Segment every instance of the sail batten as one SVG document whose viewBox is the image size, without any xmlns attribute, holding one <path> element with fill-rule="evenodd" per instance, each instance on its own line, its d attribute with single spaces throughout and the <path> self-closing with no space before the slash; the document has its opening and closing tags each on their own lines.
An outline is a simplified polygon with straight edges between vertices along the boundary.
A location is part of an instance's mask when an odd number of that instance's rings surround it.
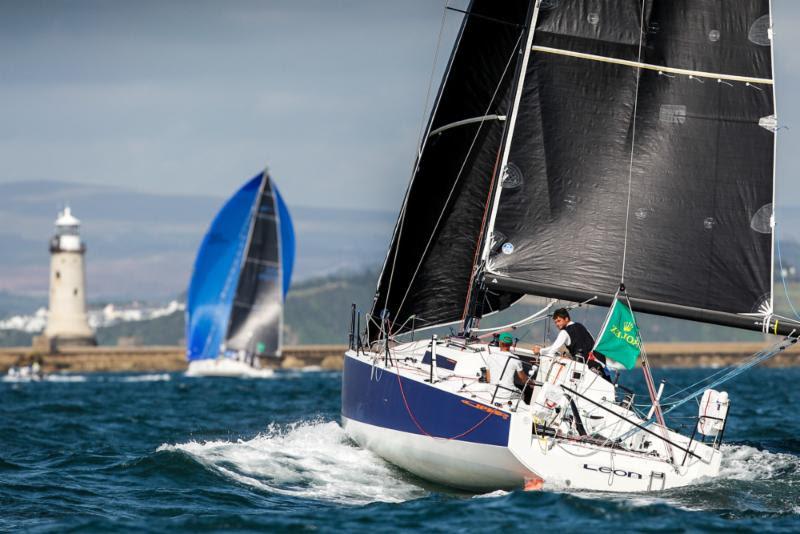
<svg viewBox="0 0 800 534">
<path fill-rule="evenodd" d="M 462 120 L 442 126 L 430 132 L 428 136 L 429 138 L 449 129 L 470 124 L 493 120 L 504 121 L 508 118 L 504 115 L 491 114 Z"/>
<path fill-rule="evenodd" d="M 533 52 L 547 53 L 568 56 L 594 61 L 613 63 L 630 67 L 652 70 L 662 73 L 678 74 L 718 80 L 723 80 L 772 85 L 774 80 L 767 78 L 760 78 L 728 74 L 707 72 L 659 65 L 617 58 L 548 47 L 542 46 L 531 46 Z"/>
</svg>

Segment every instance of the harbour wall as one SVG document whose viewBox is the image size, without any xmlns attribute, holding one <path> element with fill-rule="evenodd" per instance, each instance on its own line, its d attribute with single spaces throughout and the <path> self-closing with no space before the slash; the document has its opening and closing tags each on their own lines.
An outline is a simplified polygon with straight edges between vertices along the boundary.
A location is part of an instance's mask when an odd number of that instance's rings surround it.
<svg viewBox="0 0 800 534">
<path fill-rule="evenodd" d="M 185 349 L 180 346 L 158 346 L 136 347 L 101 346 L 65 348 L 56 353 L 36 350 L 30 347 L 0 348 L 0 373 L 5 373 L 12 365 L 25 365 L 39 360 L 44 372 L 175 372 L 186 370 Z M 728 366 L 744 360 L 770 345 L 763 343 L 651 343 L 646 346 L 649 360 L 653 367 L 680 367 L 684 368 L 701 367 L 711 368 Z M 323 369 L 336 370 L 341 369 L 343 354 L 346 349 L 345 345 L 298 345 L 284 348 L 280 368 L 319 367 Z M 800 367 L 800 344 L 796 344 L 763 364 L 769 367 Z"/>
</svg>

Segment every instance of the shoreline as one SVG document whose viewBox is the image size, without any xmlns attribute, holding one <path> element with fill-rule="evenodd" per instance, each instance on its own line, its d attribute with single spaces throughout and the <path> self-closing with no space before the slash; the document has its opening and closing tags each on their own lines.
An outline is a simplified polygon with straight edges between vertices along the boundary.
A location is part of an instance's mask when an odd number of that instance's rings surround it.
<svg viewBox="0 0 800 534">
<path fill-rule="evenodd" d="M 4 374 L 10 367 L 18 363 L 25 365 L 36 360 L 41 361 L 42 369 L 45 373 L 61 372 L 83 373 L 100 372 L 178 372 L 186 370 L 185 348 L 181 346 L 148 346 L 134 347 L 100 346 L 66 348 L 57 353 L 45 353 L 29 347 L 0 348 L 0 373 Z M 771 345 L 771 343 L 693 343 L 678 342 L 674 343 L 651 343 L 647 345 L 648 358 L 653 368 L 717 368 L 732 365 Z M 276 367 L 290 369 L 317 367 L 328 370 L 341 370 L 346 345 L 299 345 L 284 347 L 282 359 Z M 777 368 L 800 367 L 800 345 L 794 345 L 766 362 L 763 366 Z"/>
<path fill-rule="evenodd" d="M 0 374 L 5 374 L 10 367 L 17 364 L 26 365 L 38 360 L 44 373 L 62 372 L 79 373 L 104 372 L 181 372 L 186 370 L 187 364 L 184 346 L 147 346 L 131 347 L 109 346 L 97 346 L 95 347 L 76 347 L 64 348 L 54 353 L 48 353 L 28 347 L 0 348 Z M 289 369 L 316 367 L 332 370 L 341 369 L 343 354 L 346 349 L 346 345 L 304 345 L 283 348 L 283 357 L 274 367 Z"/>
</svg>

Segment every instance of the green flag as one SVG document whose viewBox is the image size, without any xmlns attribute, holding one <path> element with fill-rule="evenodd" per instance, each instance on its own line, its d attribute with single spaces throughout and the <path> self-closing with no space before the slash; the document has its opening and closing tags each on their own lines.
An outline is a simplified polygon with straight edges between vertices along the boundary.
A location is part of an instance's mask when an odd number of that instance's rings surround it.
<svg viewBox="0 0 800 534">
<path fill-rule="evenodd" d="M 638 329 L 631 310 L 624 302 L 615 299 L 603 329 L 595 345 L 594 350 L 621 364 L 627 369 L 634 368 L 641 349 L 641 341 Z"/>
</svg>

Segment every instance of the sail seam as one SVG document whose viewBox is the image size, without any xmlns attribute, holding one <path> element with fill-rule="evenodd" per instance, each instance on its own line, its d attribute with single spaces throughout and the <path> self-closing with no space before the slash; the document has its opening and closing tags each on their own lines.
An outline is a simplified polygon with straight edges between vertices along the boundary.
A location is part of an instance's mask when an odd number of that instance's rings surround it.
<svg viewBox="0 0 800 534">
<path fill-rule="evenodd" d="M 641 52 L 639 55 L 639 61 L 634 61 L 580 52 L 535 45 L 530 48 L 534 51 L 595 61 L 622 65 L 637 68 L 656 71 L 660 73 L 681 74 L 685 75 L 718 80 L 738 81 L 740 82 L 772 85 L 774 83 L 772 79 L 717 73 L 657 65 L 641 62 Z"/>
</svg>

